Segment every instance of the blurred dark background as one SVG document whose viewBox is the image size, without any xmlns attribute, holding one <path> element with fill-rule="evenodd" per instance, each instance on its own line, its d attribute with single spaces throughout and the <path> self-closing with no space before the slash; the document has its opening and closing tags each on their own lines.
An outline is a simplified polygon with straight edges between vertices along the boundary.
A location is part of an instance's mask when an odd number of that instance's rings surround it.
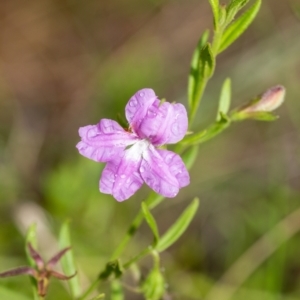
<svg viewBox="0 0 300 300">
<path fill-rule="evenodd" d="M 208 28 L 212 29 L 212 14 L 207 0 L 159 0 L 73 1 L 69 0 L 19 1 L 2 0 L 0 6 L 0 264 L 2 270 L 25 263 L 24 244 L 24 233 L 31 222 L 38 224 L 40 250 L 48 257 L 57 251 L 56 238 L 60 226 L 65 219 L 71 219 L 73 245 L 81 279 L 85 287 L 97 275 L 120 240 L 150 189 L 145 187 L 129 200 L 121 203 L 98 191 L 98 180 L 103 166 L 79 156 L 75 147 L 79 140 L 77 131 L 80 126 L 97 123 L 103 117 L 116 119 L 117 113 L 124 115 L 124 105 L 139 88 L 152 87 L 161 98 L 186 104 L 186 90 L 190 59 L 201 33 Z M 299 144 L 300 118 L 299 82 L 300 76 L 300 1 L 263 0 L 262 8 L 255 21 L 240 39 L 218 57 L 216 73 L 208 86 L 196 120 L 195 130 L 202 129 L 214 120 L 221 84 L 226 77 L 231 77 L 233 85 L 233 108 L 278 83 L 287 88 L 286 102 L 278 111 L 280 120 L 270 123 L 249 121 L 237 124 L 212 141 L 201 145 L 197 161 L 191 172 L 191 184 L 174 199 L 169 199 L 153 212 L 162 232 L 168 228 L 194 196 L 201 198 L 201 207 L 190 228 L 180 240 L 164 254 L 162 259 L 171 299 L 204 299 L 211 287 L 222 292 L 212 300 L 234 299 L 295 300 L 300 298 L 300 222 L 289 222 L 291 214 L 298 213 L 300 219 Z M 150 243 L 152 238 L 147 226 L 143 226 L 124 254 L 124 261 Z M 27 277 L 0 282 L 9 287 L 30 294 Z M 69 299 L 64 288 L 55 279 L 50 289 L 49 299 Z M 267 237 L 273 229 L 276 233 L 269 243 L 259 246 L 260 237 Z M 146 273 L 150 266 L 147 260 L 141 262 L 142 272 Z M 125 299 L 141 299 L 129 291 Z M 242 270 L 233 268 L 235 261 L 241 261 Z M 250 252 L 256 244 L 259 250 Z M 240 274 L 248 274 L 241 280 Z"/>
</svg>

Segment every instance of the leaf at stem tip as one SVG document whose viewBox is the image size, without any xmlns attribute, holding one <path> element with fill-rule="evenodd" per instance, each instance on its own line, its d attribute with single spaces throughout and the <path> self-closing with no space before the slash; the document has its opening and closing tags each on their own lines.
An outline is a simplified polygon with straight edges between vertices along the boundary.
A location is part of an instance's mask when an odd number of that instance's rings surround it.
<svg viewBox="0 0 300 300">
<path fill-rule="evenodd" d="M 65 253 L 61 260 L 62 267 L 66 275 L 72 275 L 77 272 L 76 271 L 75 262 L 72 249 L 69 250 L 69 251 Z M 71 246 L 71 239 L 70 234 L 69 221 L 65 221 L 61 227 L 59 235 L 59 244 L 62 249 Z M 68 285 L 69 283 L 70 290 L 74 298 L 80 297 L 81 291 L 78 275 L 75 275 L 74 277 L 69 280 L 68 281 Z"/>
<path fill-rule="evenodd" d="M 161 252 L 163 251 L 176 242 L 179 238 L 185 231 L 191 222 L 193 218 L 194 217 L 199 205 L 199 199 L 195 198 L 192 202 L 184 211 L 180 216 L 161 238 L 158 243 L 156 247 L 157 252 Z"/>
<path fill-rule="evenodd" d="M 149 226 L 154 236 L 154 246 L 156 245 L 159 240 L 159 234 L 157 225 L 155 220 L 153 216 L 149 210 L 145 202 L 142 202 L 142 208 L 143 214 L 145 218 L 145 219 Z"/>
<path fill-rule="evenodd" d="M 214 18 L 214 25 L 215 29 L 217 28 L 219 19 L 219 0 L 209 0 L 209 2 L 211 6 Z"/>
<path fill-rule="evenodd" d="M 234 22 L 226 29 L 223 35 L 219 49 L 219 54 L 223 51 L 233 43 L 249 26 L 252 22 L 256 16 L 260 8 L 261 4 L 261 0 L 257 0 L 251 7 Z"/>
<path fill-rule="evenodd" d="M 188 98 L 189 106 L 191 106 L 194 100 L 194 97 L 196 92 L 196 88 L 198 80 L 198 71 L 197 73 L 198 68 L 198 64 L 201 51 L 204 46 L 207 42 L 209 36 L 209 32 L 207 29 L 202 35 L 200 38 L 196 48 L 193 53 L 191 62 L 189 78 L 188 79 Z"/>
<path fill-rule="evenodd" d="M 228 113 L 230 107 L 231 99 L 231 82 L 230 78 L 226 78 L 222 86 L 219 102 L 218 111 L 216 120 L 219 121 L 221 120 L 221 113 L 225 115 Z"/>
<path fill-rule="evenodd" d="M 229 4 L 227 5 L 226 9 L 227 15 L 226 22 L 227 24 L 231 23 L 231 22 L 234 18 L 237 13 L 250 1 L 248 0 L 231 0 Z"/>
</svg>

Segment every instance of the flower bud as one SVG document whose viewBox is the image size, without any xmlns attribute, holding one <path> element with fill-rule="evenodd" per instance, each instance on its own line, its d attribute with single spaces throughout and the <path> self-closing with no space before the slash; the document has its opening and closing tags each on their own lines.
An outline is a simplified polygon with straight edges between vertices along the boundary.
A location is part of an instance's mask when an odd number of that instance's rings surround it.
<svg viewBox="0 0 300 300">
<path fill-rule="evenodd" d="M 164 278 L 159 269 L 160 268 L 154 267 L 153 269 L 145 280 L 142 285 L 142 290 L 146 300 L 158 300 L 162 298 L 165 292 L 165 282 Z"/>
<path fill-rule="evenodd" d="M 277 119 L 278 117 L 271 113 L 271 112 L 277 108 L 283 103 L 285 95 L 285 88 L 280 85 L 272 87 L 266 91 L 266 92 L 252 100 L 248 103 L 238 108 L 231 113 L 231 120 L 238 121 L 247 119 L 251 119 L 265 121 L 272 121 Z"/>
<path fill-rule="evenodd" d="M 285 94 L 285 89 L 282 85 L 278 85 L 273 87 L 272 87 L 266 91 L 266 92 L 259 96 L 243 107 L 238 111 L 243 112 L 256 112 L 261 111 L 270 112 L 274 110 L 280 106 L 283 103 Z"/>
</svg>

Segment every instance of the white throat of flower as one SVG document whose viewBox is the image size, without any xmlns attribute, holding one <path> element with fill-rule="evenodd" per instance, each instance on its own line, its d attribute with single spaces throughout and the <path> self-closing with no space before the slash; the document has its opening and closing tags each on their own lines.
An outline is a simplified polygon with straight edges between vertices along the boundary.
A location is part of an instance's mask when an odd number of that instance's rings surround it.
<svg viewBox="0 0 300 300">
<path fill-rule="evenodd" d="M 125 154 L 126 158 L 132 161 L 139 161 L 143 155 L 143 154 L 151 145 L 151 144 L 148 140 L 144 139 L 142 140 L 140 140 L 135 143 L 128 148 L 127 147 L 126 152 Z"/>
</svg>

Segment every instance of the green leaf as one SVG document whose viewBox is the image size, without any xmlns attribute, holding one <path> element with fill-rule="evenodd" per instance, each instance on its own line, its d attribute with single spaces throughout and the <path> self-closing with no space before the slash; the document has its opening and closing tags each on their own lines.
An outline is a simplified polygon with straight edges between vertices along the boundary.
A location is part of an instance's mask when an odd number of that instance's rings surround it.
<svg viewBox="0 0 300 300">
<path fill-rule="evenodd" d="M 157 225 L 155 220 L 153 216 L 149 210 L 145 202 L 142 202 L 142 209 L 145 219 L 149 226 L 152 231 L 152 232 L 154 236 L 154 245 L 156 245 L 159 240 L 159 234 Z"/>
<path fill-rule="evenodd" d="M 226 9 L 227 15 L 226 19 L 226 23 L 229 24 L 234 18 L 236 14 L 237 13 L 250 1 L 248 0 L 231 0 Z"/>
<path fill-rule="evenodd" d="M 222 119 L 221 113 L 225 115 L 228 113 L 230 107 L 231 97 L 231 82 L 230 78 L 227 78 L 224 82 L 222 86 L 219 102 L 219 104 L 217 116 L 216 120 L 219 121 Z"/>
<path fill-rule="evenodd" d="M 72 249 L 69 250 L 69 251 L 65 253 L 61 260 L 62 267 L 66 275 L 70 276 L 76 272 L 75 262 Z M 61 249 L 71 246 L 71 242 L 69 225 L 69 221 L 65 221 L 61 227 L 59 235 L 59 244 Z M 78 275 L 74 276 L 74 277 L 67 281 L 69 285 L 72 296 L 75 298 L 79 297 L 81 293 L 81 290 Z"/>
<path fill-rule="evenodd" d="M 213 74 L 215 66 L 215 59 L 213 54 L 209 43 L 205 44 L 200 51 L 198 59 L 198 63 L 196 64 L 196 68 L 192 69 L 189 77 L 192 82 L 192 94 L 189 88 L 189 94 L 190 116 L 190 121 L 191 123 L 196 113 L 205 87 L 208 80 Z"/>
<path fill-rule="evenodd" d="M 230 123 L 230 119 L 225 115 L 221 113 L 221 119 L 206 129 L 197 133 L 196 134 L 185 137 L 180 143 L 180 144 L 185 145 L 197 145 L 201 143 L 205 142 L 211 139 L 220 133 L 228 127 L 229 127 Z"/>
<path fill-rule="evenodd" d="M 191 222 L 198 208 L 199 204 L 199 199 L 195 198 L 192 202 L 184 211 L 176 221 L 167 231 L 161 238 L 156 247 L 156 250 L 160 252 L 163 251 L 170 246 L 175 243 L 184 232 L 187 228 Z"/>
<path fill-rule="evenodd" d="M 259 111 L 257 112 L 237 112 L 232 115 L 232 120 L 235 121 L 240 121 L 248 119 L 263 121 L 274 121 L 278 119 L 278 116 L 277 116 L 270 112 Z"/>
<path fill-rule="evenodd" d="M 198 63 L 200 58 L 200 54 L 201 50 L 207 42 L 209 36 L 209 32 L 210 31 L 206 30 L 201 37 L 193 54 L 191 63 L 190 72 L 188 80 L 188 98 L 189 106 L 192 106 L 193 101 L 194 103 L 194 98 L 196 93 L 196 89 L 198 80 L 198 71 L 197 73 L 198 67 Z"/>
<path fill-rule="evenodd" d="M 215 29 L 217 28 L 219 20 L 219 0 L 209 0 L 212 10 L 214 18 L 214 25 Z"/>
<path fill-rule="evenodd" d="M 29 300 L 31 299 L 21 294 L 6 288 L 2 286 L 0 288 L 0 299 L 7 300 Z"/>
<path fill-rule="evenodd" d="M 34 224 L 31 224 L 27 231 L 25 241 L 25 250 L 27 259 L 31 267 L 36 268 L 36 264 L 32 257 L 30 255 L 28 247 L 28 243 L 32 243 L 31 244 L 36 250 L 37 246 L 37 240 L 36 223 L 32 223 Z M 37 288 L 37 284 L 36 279 L 30 276 L 30 280 L 32 288 L 34 300 L 38 300 L 39 298 Z M 1 300 L 1 296 L 0 298 Z"/>
<path fill-rule="evenodd" d="M 183 153 L 181 157 L 185 165 L 188 170 L 192 167 L 197 157 L 198 151 L 198 145 L 194 145 L 196 146 L 192 146 Z"/>
<path fill-rule="evenodd" d="M 252 6 L 233 23 L 226 29 L 222 37 L 221 44 L 219 48 L 219 53 L 223 51 L 235 41 L 248 27 L 252 22 L 256 16 L 260 8 L 261 2 L 261 0 L 257 0 Z"/>
<path fill-rule="evenodd" d="M 198 66 L 198 71 L 201 77 L 203 78 L 207 78 L 207 79 L 211 77 L 213 73 L 215 66 L 215 61 L 211 48 L 211 46 L 208 42 L 202 49 L 200 52 L 200 54 Z"/>
<path fill-rule="evenodd" d="M 31 224 L 27 231 L 25 241 L 25 250 L 28 262 L 29 262 L 30 266 L 35 268 L 36 266 L 36 264 L 32 257 L 30 255 L 28 247 L 28 243 L 32 243 L 31 244 L 36 250 L 37 246 L 37 239 L 36 224 L 34 223 L 32 224 Z"/>
</svg>

